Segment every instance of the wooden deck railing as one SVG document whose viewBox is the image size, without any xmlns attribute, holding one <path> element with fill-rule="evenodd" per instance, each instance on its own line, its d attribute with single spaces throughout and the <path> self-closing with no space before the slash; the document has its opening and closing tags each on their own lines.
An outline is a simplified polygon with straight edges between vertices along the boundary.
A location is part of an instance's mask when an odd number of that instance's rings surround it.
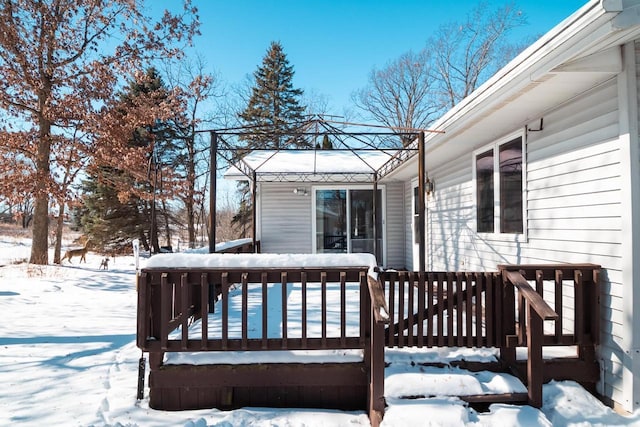
<svg viewBox="0 0 640 427">
<path fill-rule="evenodd" d="M 142 350 L 150 353 L 151 370 L 161 367 L 164 353 L 170 352 L 355 349 L 362 349 L 364 357 L 364 365 L 369 372 L 369 410 L 371 418 L 381 420 L 384 409 L 384 344 L 385 302 L 381 285 L 367 274 L 368 267 L 333 267 L 329 269 L 317 268 L 260 269 L 168 268 L 143 269 L 138 280 L 138 323 L 137 344 Z M 220 324 L 215 327 L 209 323 L 211 308 L 204 301 L 210 301 L 211 288 L 221 297 L 215 309 L 220 311 Z M 249 292 L 259 298 L 259 319 L 249 319 Z M 268 314 L 276 305 L 280 313 L 276 337 Z M 288 297 L 294 286 L 300 293 L 301 302 L 295 307 L 289 306 Z M 190 335 L 189 328 L 196 319 L 201 323 L 198 336 Z M 233 317 L 240 318 L 240 332 L 235 334 L 230 324 Z M 250 322 L 253 329 L 257 327 L 257 336 L 250 336 Z M 229 296 L 236 291 L 240 303 Z M 315 327 L 315 334 L 310 329 L 312 322 Z M 311 313 L 320 315 L 311 319 Z M 349 315 L 357 317 L 348 321 Z M 274 289 L 279 295 L 274 298 Z M 178 329 L 177 336 L 171 334 Z"/>
<path fill-rule="evenodd" d="M 381 273 L 381 281 L 385 284 L 390 312 L 390 324 L 386 332 L 386 346 L 409 347 L 500 347 L 503 343 L 504 330 L 501 317 L 494 314 L 502 311 L 502 290 L 501 281 L 495 273 L 447 272 L 432 272 L 422 273 L 401 271 Z"/>
<path fill-rule="evenodd" d="M 544 371 L 540 369 L 533 380 L 541 384 L 551 379 L 571 379 L 593 387 L 598 380 L 600 373 L 595 351 L 600 335 L 600 282 L 601 266 L 592 264 L 572 264 L 542 265 L 500 265 L 499 269 L 503 276 L 506 288 L 518 290 L 512 298 L 514 310 L 504 314 L 515 320 L 514 325 L 509 332 L 507 346 L 501 348 L 501 358 L 507 363 L 520 371 L 536 370 L 535 365 L 544 365 Z M 536 292 L 558 316 L 552 322 L 542 321 L 530 317 L 529 303 L 524 300 L 524 293 L 518 288 L 526 283 Z M 544 347 L 561 346 L 576 347 L 575 358 L 565 359 L 565 363 L 543 361 L 539 343 Z M 529 346 L 529 353 L 526 367 L 516 359 L 515 347 Z M 540 394 L 535 397 L 536 402 L 542 398 Z"/>
<path fill-rule="evenodd" d="M 543 321 L 550 320 L 557 321 L 559 316 L 530 285 L 519 271 L 503 271 L 503 279 L 506 287 L 516 289 L 518 294 L 518 305 L 519 319 L 518 326 L 519 336 L 526 336 L 527 356 L 527 371 L 526 375 L 528 388 L 528 399 L 530 404 L 538 408 L 542 406 L 543 364 L 542 348 L 543 344 Z"/>
<path fill-rule="evenodd" d="M 595 383 L 598 373 L 594 350 L 599 338 L 599 265 L 564 265 L 516 265 L 500 266 L 497 272 L 382 272 L 375 281 L 367 273 L 367 267 L 296 268 L 278 269 L 157 268 L 143 269 L 139 277 L 138 324 L 137 345 L 149 353 L 152 370 L 161 366 L 164 352 L 354 349 L 362 349 L 368 378 L 368 407 L 373 424 L 380 422 L 384 408 L 384 347 L 494 347 L 500 349 L 501 360 L 527 383 L 529 393 L 522 397 L 534 406 L 541 406 L 542 384 L 551 377 L 558 379 L 563 377 Z M 542 359 L 543 346 L 577 346 L 577 359 L 582 362 L 563 366 L 562 373 Z M 222 299 L 215 305 L 219 323 L 210 325 L 211 293 Z M 281 312 L 275 335 L 267 312 L 275 307 Z M 526 366 L 516 359 L 516 347 L 528 347 Z M 250 293 L 256 305 L 263 308 L 249 317 Z M 294 288 L 300 292 L 300 302 L 289 302 L 289 293 Z M 197 335 L 190 335 L 189 326 L 199 319 L 201 328 Z M 240 326 L 234 330 L 230 324 L 234 311 L 240 315 Z M 346 317 L 353 313 L 357 316 L 355 330 Z"/>
<path fill-rule="evenodd" d="M 140 321 L 138 343 L 145 351 L 166 352 L 240 350 L 298 350 L 364 348 L 369 309 L 360 310 L 359 330 L 349 334 L 346 327 L 347 305 L 346 292 L 348 283 L 360 283 L 363 292 L 359 292 L 360 306 L 368 308 L 370 304 L 366 268 L 337 268 L 331 270 L 315 269 L 224 270 L 216 269 L 143 269 L 139 278 Z M 269 289 L 270 284 L 277 284 L 282 297 L 277 300 L 281 304 L 280 337 L 269 336 L 268 311 L 261 309 L 260 338 L 248 338 L 248 293 L 250 288 L 260 287 L 261 305 L 272 309 L 274 302 L 270 300 L 273 289 Z M 299 285 L 302 299 L 300 310 L 301 337 L 289 336 L 288 322 L 291 322 L 291 314 L 287 306 L 287 296 L 294 284 Z M 208 306 L 200 302 L 209 300 L 209 283 L 220 292 L 221 330 L 217 331 L 218 338 L 209 337 Z M 329 321 L 334 321 L 328 315 L 329 305 L 338 307 L 340 335 L 330 337 L 327 333 Z M 307 332 L 309 311 L 321 312 L 319 328 L 321 332 L 319 336 L 309 336 Z M 229 330 L 230 310 L 237 311 L 241 317 L 241 336 L 231 337 Z M 231 308 L 229 294 L 236 285 L 240 288 L 242 306 Z M 327 285 L 336 282 L 339 286 L 339 300 L 328 302 L 327 297 Z M 198 318 L 203 323 L 199 338 L 189 337 L 189 325 Z M 318 286 L 320 300 L 310 300 L 307 296 L 311 282 Z M 178 328 L 182 329 L 180 337 L 170 337 L 170 333 Z"/>
<path fill-rule="evenodd" d="M 522 276 L 549 305 L 559 316 L 550 329 L 546 328 L 544 332 L 543 345 L 548 346 L 577 346 L 580 353 L 584 352 L 599 343 L 600 327 L 600 290 L 599 286 L 601 270 L 600 265 L 588 264 L 570 264 L 542 265 L 502 265 L 498 266 L 501 273 L 514 272 L 519 272 Z M 518 335 L 518 345 L 523 345 L 527 337 L 523 330 Z M 519 318 L 516 323 L 521 324 L 524 318 L 524 310 L 518 310 Z"/>
<path fill-rule="evenodd" d="M 545 378 L 542 348 L 549 345 L 578 346 L 577 357 L 585 363 L 569 367 L 573 378 L 593 379 L 594 350 L 599 334 L 599 283 L 600 266 L 588 264 L 564 265 L 501 265 L 498 272 L 425 272 L 390 271 L 380 274 L 385 287 L 391 321 L 385 332 L 386 345 L 390 347 L 495 347 L 500 349 L 501 359 L 528 383 L 528 403 L 539 407 L 542 403 L 542 384 Z M 516 347 L 528 347 L 528 355 L 524 371 L 520 370 L 516 357 Z M 554 323 L 545 330 L 545 321 Z"/>
</svg>

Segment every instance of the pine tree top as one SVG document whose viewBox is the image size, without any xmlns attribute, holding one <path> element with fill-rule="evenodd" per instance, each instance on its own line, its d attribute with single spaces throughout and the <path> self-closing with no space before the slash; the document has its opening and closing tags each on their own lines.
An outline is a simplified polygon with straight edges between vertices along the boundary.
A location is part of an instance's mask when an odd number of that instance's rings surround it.
<svg viewBox="0 0 640 427">
<path fill-rule="evenodd" d="M 306 147 L 310 144 L 301 137 L 292 135 L 300 126 L 305 119 L 304 114 L 306 107 L 301 104 L 302 90 L 294 87 L 292 82 L 294 71 L 287 58 L 282 46 L 279 42 L 272 42 L 258 69 L 254 73 L 255 85 L 252 89 L 251 96 L 245 109 L 239 116 L 245 125 L 251 129 L 250 134 L 243 137 L 249 148 L 275 148 Z"/>
</svg>

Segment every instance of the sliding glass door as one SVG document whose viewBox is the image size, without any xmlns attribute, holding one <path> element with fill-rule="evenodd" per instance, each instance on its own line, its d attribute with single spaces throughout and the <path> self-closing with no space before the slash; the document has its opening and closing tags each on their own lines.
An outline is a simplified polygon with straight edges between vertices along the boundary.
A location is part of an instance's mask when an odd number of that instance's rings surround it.
<svg viewBox="0 0 640 427">
<path fill-rule="evenodd" d="M 374 203 L 373 190 L 367 189 L 316 189 L 315 194 L 315 253 L 374 253 Z M 383 251 L 382 191 L 378 189 L 375 203 L 378 208 L 378 214 L 375 223 L 377 245 L 375 245 L 376 257 L 381 263 Z"/>
<path fill-rule="evenodd" d="M 316 253 L 347 253 L 347 217 L 346 190 L 316 190 Z"/>
<path fill-rule="evenodd" d="M 349 190 L 350 222 L 350 237 L 349 242 L 352 253 L 370 253 L 374 254 L 374 226 L 373 222 L 374 218 L 374 204 L 373 190 Z M 378 207 L 378 217 L 376 218 L 377 250 L 376 256 L 378 260 L 382 261 L 380 256 L 382 252 L 382 225 L 381 192 L 379 189 L 376 200 Z"/>
</svg>

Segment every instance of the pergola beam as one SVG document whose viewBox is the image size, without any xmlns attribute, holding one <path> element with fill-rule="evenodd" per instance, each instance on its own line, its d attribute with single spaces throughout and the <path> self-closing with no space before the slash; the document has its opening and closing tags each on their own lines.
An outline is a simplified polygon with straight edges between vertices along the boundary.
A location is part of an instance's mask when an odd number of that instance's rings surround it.
<svg viewBox="0 0 640 427">
<path fill-rule="evenodd" d="M 331 127 L 331 131 L 313 132 L 291 132 L 286 134 L 306 136 L 330 135 L 351 137 L 371 148 L 354 149 L 339 140 L 347 149 L 338 149 L 334 151 L 350 151 L 362 162 L 373 170 L 367 175 L 372 176 L 374 210 L 374 250 L 377 256 L 378 246 L 376 224 L 380 214 L 377 210 L 377 191 L 380 180 L 418 153 L 418 201 L 419 213 L 418 217 L 419 261 L 418 271 L 424 272 L 426 267 L 425 192 L 425 132 L 445 133 L 441 131 L 390 127 L 379 125 L 367 125 L 370 126 L 397 130 L 390 132 L 345 132 L 328 124 L 337 122 L 320 120 L 320 124 L 326 129 Z M 219 135 L 233 135 L 238 136 L 254 134 L 260 126 L 210 130 L 211 140 L 210 194 L 209 253 L 215 252 L 216 229 L 217 162 Z M 267 176 L 278 182 L 343 182 L 367 182 L 356 178 L 367 174 L 350 172 L 264 172 L 264 182 L 269 182 Z M 270 157 L 257 168 L 253 168 L 243 159 L 233 159 L 236 163 L 235 167 L 252 182 L 252 231 L 254 248 L 257 242 L 256 217 L 257 185 L 260 178 L 259 168 L 269 161 Z M 418 135 L 415 141 L 407 146 L 396 148 L 379 148 L 365 143 L 361 137 L 401 136 L 408 135 Z M 376 169 L 367 163 L 356 151 L 391 151 L 395 152 L 390 159 Z M 237 150 L 241 148 L 226 147 L 225 150 Z M 291 150 L 290 149 L 279 149 L 275 152 Z M 232 159 L 223 156 L 230 164 Z M 296 176 L 297 179 L 286 179 L 290 176 Z M 351 125 L 366 126 L 350 123 L 342 123 Z M 342 179 L 334 180 L 339 175 Z M 325 179 L 318 179 L 321 175 Z"/>
</svg>

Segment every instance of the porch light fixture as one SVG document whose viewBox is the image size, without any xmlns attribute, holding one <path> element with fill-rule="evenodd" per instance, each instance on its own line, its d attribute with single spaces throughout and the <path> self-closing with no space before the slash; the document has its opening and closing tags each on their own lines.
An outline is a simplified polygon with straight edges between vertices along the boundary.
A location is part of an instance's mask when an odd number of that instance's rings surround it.
<svg viewBox="0 0 640 427">
<path fill-rule="evenodd" d="M 428 195 L 429 195 L 434 192 L 435 188 L 434 180 L 433 182 L 431 179 L 427 178 L 425 182 L 425 190 L 427 194 Z"/>
<path fill-rule="evenodd" d="M 306 188 L 295 188 L 292 193 L 303 196 L 307 196 L 308 194 L 308 192 Z"/>
</svg>

